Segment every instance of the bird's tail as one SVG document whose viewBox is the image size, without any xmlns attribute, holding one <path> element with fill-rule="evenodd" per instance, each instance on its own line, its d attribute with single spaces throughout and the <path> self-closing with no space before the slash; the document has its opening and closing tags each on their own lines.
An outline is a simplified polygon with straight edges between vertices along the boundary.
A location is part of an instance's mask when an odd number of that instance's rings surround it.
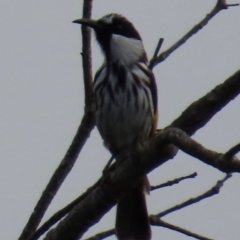
<svg viewBox="0 0 240 240">
<path fill-rule="evenodd" d="M 146 191 L 150 190 L 149 189 L 149 183 L 147 177 L 148 176 L 144 176 L 133 189 L 130 190 L 119 202 L 117 206 L 116 227 L 116 233 L 118 240 L 151 240 L 151 231 L 147 209 L 145 197 Z"/>
</svg>

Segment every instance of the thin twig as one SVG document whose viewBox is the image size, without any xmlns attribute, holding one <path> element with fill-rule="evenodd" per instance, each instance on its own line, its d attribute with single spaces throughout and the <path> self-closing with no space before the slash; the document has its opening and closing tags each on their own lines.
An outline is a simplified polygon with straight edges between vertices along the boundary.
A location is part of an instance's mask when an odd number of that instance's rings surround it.
<svg viewBox="0 0 240 240">
<path fill-rule="evenodd" d="M 154 62 L 158 55 L 164 40 L 165 39 L 161 38 L 159 40 L 153 56 L 151 60 L 150 61 L 149 65 L 149 69 L 152 70 L 154 66 Z"/>
<path fill-rule="evenodd" d="M 172 53 L 178 48 L 182 45 L 195 34 L 199 31 L 205 26 L 206 26 L 209 21 L 222 10 L 229 8 L 227 7 L 239 6 L 239 4 L 226 4 L 225 1 L 221 0 L 218 0 L 217 3 L 210 13 L 206 15 L 206 17 L 197 24 L 188 32 L 179 40 L 168 49 L 162 53 L 154 59 L 152 59 L 151 64 L 151 69 L 153 68 L 158 64 L 165 60 L 166 60 L 166 58 L 170 56 L 171 52 Z"/>
<path fill-rule="evenodd" d="M 161 219 L 160 219 L 156 217 L 150 217 L 150 219 L 151 225 L 155 226 L 159 226 L 176 231 L 193 238 L 201 240 L 212 240 L 214 239 L 207 238 L 198 234 L 194 233 L 190 231 L 174 225 L 166 222 Z"/>
<path fill-rule="evenodd" d="M 36 231 L 28 240 L 36 240 L 47 231 L 55 224 L 59 221 L 75 207 L 81 201 L 87 196 L 89 192 L 90 192 L 95 188 L 97 187 L 100 182 L 100 180 L 90 188 L 83 194 L 77 198 L 69 204 L 57 212 L 51 217 L 40 227 Z M 178 183 L 183 180 L 190 178 L 193 178 L 197 176 L 197 172 L 193 173 L 193 174 L 175 179 L 159 185 L 151 187 L 151 191 L 161 188 L 169 186 L 171 186 Z M 108 232 L 111 230 L 107 231 Z"/>
<path fill-rule="evenodd" d="M 239 6 L 239 4 L 227 4 L 226 1 L 228 0 L 217 0 L 217 5 L 219 8 L 226 9 L 229 7 Z"/>
<path fill-rule="evenodd" d="M 115 230 L 113 229 L 112 229 L 104 232 L 99 233 L 94 236 L 87 239 L 84 240 L 101 240 L 111 236 L 115 234 Z"/>
<path fill-rule="evenodd" d="M 226 158 L 231 158 L 235 155 L 240 152 L 240 143 L 239 143 L 230 149 L 224 154 Z"/>
<path fill-rule="evenodd" d="M 152 191 L 162 188 L 171 186 L 177 184 L 182 181 L 186 179 L 194 178 L 198 175 L 197 174 L 195 171 L 194 173 L 183 177 L 177 178 L 173 180 L 167 182 L 156 186 L 151 186 L 151 190 L 149 191 Z"/>
<path fill-rule="evenodd" d="M 224 183 L 233 175 L 230 174 L 226 174 L 226 175 L 223 179 L 218 181 L 211 189 L 200 195 L 198 197 L 192 198 L 182 203 L 170 208 L 159 213 L 153 216 L 160 218 L 169 214 L 175 211 L 179 210 L 183 208 L 191 205 L 194 204 L 219 193 L 221 188 L 222 188 Z"/>
<path fill-rule="evenodd" d="M 187 230 L 171 224 L 167 223 L 164 221 L 160 219 L 162 217 L 174 211 L 179 210 L 185 207 L 198 202 L 214 195 L 219 193 L 220 190 L 223 186 L 224 182 L 226 182 L 231 176 L 231 174 L 226 174 L 226 175 L 223 179 L 218 181 L 212 188 L 203 194 L 195 198 L 193 198 L 181 204 L 175 206 L 160 213 L 156 215 L 151 215 L 150 217 L 150 221 L 151 225 L 164 227 L 184 234 L 188 236 L 190 236 L 200 240 L 212 240 Z M 100 233 L 90 238 L 86 239 L 87 240 L 100 240 L 110 236 L 114 234 L 114 229 L 112 229 L 105 232 Z M 188 176 L 182 178 L 185 178 L 194 177 L 197 173 L 194 173 Z"/>
<path fill-rule="evenodd" d="M 83 118 L 75 136 L 66 154 L 57 169 L 56 169 L 38 202 L 19 238 L 19 240 L 26 240 L 34 233 L 38 226 L 47 209 L 57 192 L 63 182 L 74 165 L 75 162 L 90 133 L 94 126 L 93 112 L 89 111 L 85 111 L 85 114 Z M 91 17 L 92 0 L 85 0 L 84 2 L 83 15 L 89 17 Z M 89 61 L 85 64 L 88 74 L 84 74 L 84 77 L 87 77 L 86 83 L 91 81 L 91 65 L 89 65 Z M 86 97 L 86 103 L 91 105 L 91 97 Z M 89 91 L 90 86 L 84 88 Z M 84 37 L 88 38 L 91 36 L 87 35 Z M 90 42 L 90 40 L 86 40 L 86 42 Z M 90 94 L 86 91 L 86 95 Z M 88 52 L 89 54 L 92 52 Z"/>
<path fill-rule="evenodd" d="M 191 237 L 202 240 L 212 240 L 209 238 L 207 238 L 200 235 L 179 227 L 165 222 L 159 218 L 162 217 L 172 212 L 180 209 L 187 206 L 186 205 L 185 206 L 186 202 L 188 207 L 190 205 L 194 203 L 195 203 L 212 196 L 218 193 L 223 185 L 224 182 L 231 177 L 231 174 L 226 174 L 226 175 L 223 180 L 218 181 L 216 185 L 205 193 L 196 198 L 191 199 L 185 202 L 156 215 L 151 215 L 150 217 L 150 221 L 151 225 L 155 226 L 159 226 L 167 228 L 184 234 Z M 105 232 L 100 233 L 90 238 L 86 239 L 87 240 L 100 240 L 110 236 L 114 234 L 114 229 L 112 229 Z M 193 177 L 197 174 L 195 173 L 194 173 L 186 177 Z"/>
</svg>

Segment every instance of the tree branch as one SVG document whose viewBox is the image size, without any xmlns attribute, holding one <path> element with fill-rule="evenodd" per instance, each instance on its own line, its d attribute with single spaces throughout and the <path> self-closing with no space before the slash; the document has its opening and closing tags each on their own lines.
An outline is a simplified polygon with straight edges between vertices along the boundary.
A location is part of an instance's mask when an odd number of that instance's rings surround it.
<svg viewBox="0 0 240 240">
<path fill-rule="evenodd" d="M 197 174 L 195 171 L 194 173 L 183 177 L 177 178 L 175 179 L 162 184 L 160 184 L 156 186 L 151 186 L 150 192 L 151 191 L 152 191 L 162 188 L 171 186 L 177 184 L 182 181 L 186 179 L 193 178 L 194 178 L 198 175 Z"/>
<path fill-rule="evenodd" d="M 166 222 L 161 219 L 155 217 L 151 217 L 150 219 L 151 225 L 156 226 L 164 227 L 181 233 L 188 236 L 192 237 L 196 239 L 203 240 L 212 240 L 214 239 L 207 238 L 195 233 L 194 233 L 190 231 L 179 227 Z"/>
<path fill-rule="evenodd" d="M 161 219 L 160 218 L 167 215 L 168 214 L 181 209 L 185 207 L 196 203 L 207 198 L 215 195 L 219 193 L 221 188 L 223 187 L 224 182 L 226 182 L 231 176 L 231 174 L 226 174 L 226 175 L 223 179 L 218 181 L 212 188 L 199 196 L 194 198 L 192 198 L 184 202 L 166 210 L 158 214 L 150 216 L 150 221 L 151 225 L 164 227 L 172 230 L 180 232 L 184 234 L 198 239 L 209 240 L 211 239 L 209 239 L 181 228 L 165 222 Z M 114 229 L 112 229 L 105 232 L 100 233 L 86 240 L 98 240 L 103 239 L 110 236 L 114 234 Z M 193 177 L 197 174 L 195 173 L 185 177 L 183 178 Z M 172 182 L 174 181 L 170 181 L 168 182 Z M 156 189 L 152 189 L 150 190 L 154 190 Z"/>
<path fill-rule="evenodd" d="M 55 224 L 68 214 L 77 204 L 87 197 L 89 193 L 93 191 L 100 183 L 100 180 L 99 180 L 91 187 L 87 189 L 87 190 L 85 193 L 78 197 L 69 204 L 57 212 L 52 216 L 40 227 L 36 230 L 36 232 L 29 237 L 28 240 L 36 240 L 46 232 Z"/>
<path fill-rule="evenodd" d="M 240 162 L 238 158 L 234 156 L 230 157 L 232 158 L 227 158 L 225 154 L 218 153 L 211 150 L 205 148 L 194 140 L 189 137 L 182 131 L 178 129 L 169 128 L 170 131 L 167 131 L 164 133 L 165 143 L 173 144 L 183 151 L 184 152 L 191 156 L 196 158 L 206 164 L 218 169 L 219 170 L 226 173 L 231 172 L 240 172 Z M 155 147 L 157 147 L 158 141 L 156 141 L 156 143 L 153 142 L 152 144 L 156 144 Z"/>
<path fill-rule="evenodd" d="M 210 121 L 212 117 L 224 107 L 240 93 L 240 70 L 239 70 L 230 77 L 223 83 L 217 86 L 203 97 L 193 103 L 188 107 L 183 112 L 180 117 L 179 117 L 170 124 L 169 127 L 173 127 L 178 128 L 186 132 L 190 136 L 194 134 L 198 130 L 206 125 L 206 123 Z"/>
<path fill-rule="evenodd" d="M 203 161 L 223 171 L 240 172 L 240 161 L 235 157 L 231 159 L 225 159 L 224 154 L 217 153 L 204 148 L 193 140 L 188 137 L 185 133 L 178 129 L 170 129 L 170 128 L 161 131 L 143 147 L 139 147 L 127 153 L 126 154 L 126 160 L 116 168 L 114 172 L 109 172 L 109 174 L 103 178 L 99 186 L 95 189 L 82 201 L 60 222 L 56 228 L 49 231 L 45 239 L 46 240 L 62 240 L 66 239 L 71 240 L 77 240 L 83 235 L 88 228 L 100 220 L 102 216 L 112 208 L 121 197 L 123 193 L 127 192 L 135 183 L 136 179 L 143 175 L 148 173 L 168 160 L 174 157 L 178 149 L 169 143 L 171 142 L 181 148 L 182 150 L 195 157 L 199 157 Z"/>
<path fill-rule="evenodd" d="M 82 38 L 82 64 L 85 93 L 85 112 L 92 111 L 93 98 L 92 79 L 92 65 L 91 38 L 91 29 L 86 26 L 82 25 L 81 24 Z M 91 18 L 92 8 L 92 0 L 85 0 L 83 4 L 83 12 L 82 17 L 85 18 Z"/>
<path fill-rule="evenodd" d="M 55 224 L 59 221 L 65 216 L 79 203 L 94 189 L 99 185 L 100 181 L 99 181 L 91 187 L 83 194 L 77 198 L 69 204 L 57 212 L 51 217 L 38 229 L 36 231 L 28 240 L 36 240 L 42 235 L 46 232 Z M 198 175 L 197 174 L 195 171 L 195 173 L 169 181 L 165 183 L 155 186 L 151 186 L 151 191 L 170 186 L 177 184 L 185 179 L 194 178 Z M 89 239 L 100 239 L 104 238 L 105 234 L 104 233 L 100 233 L 95 236 Z M 109 231 L 105 232 L 108 233 Z"/>
<path fill-rule="evenodd" d="M 226 174 L 226 175 L 223 179 L 218 181 L 211 189 L 200 195 L 194 198 L 192 198 L 182 203 L 170 208 L 159 213 L 155 215 L 153 215 L 154 217 L 161 218 L 173 212 L 181 209 L 196 203 L 201 201 L 205 199 L 213 196 L 219 193 L 221 188 L 222 188 L 224 183 L 230 178 L 233 176 L 230 174 Z"/>
<path fill-rule="evenodd" d="M 195 34 L 199 31 L 205 26 L 206 26 L 209 21 L 222 10 L 226 9 L 229 7 L 235 6 L 239 6 L 239 4 L 226 4 L 226 1 L 224 0 L 218 0 L 215 6 L 210 13 L 206 15 L 206 17 L 197 24 L 188 32 L 180 39 L 167 50 L 163 52 L 158 56 L 150 60 L 151 68 L 152 69 L 158 64 L 167 59 L 170 55 L 172 53 L 178 48 L 181 46 L 189 39 Z"/>
<path fill-rule="evenodd" d="M 226 152 L 225 155 L 226 158 L 230 158 L 234 156 L 235 155 L 240 152 L 240 143 L 239 143 L 233 147 Z"/>
<path fill-rule="evenodd" d="M 111 236 L 115 234 L 115 230 L 113 229 L 97 234 L 94 236 L 87 239 L 84 240 L 101 240 Z"/>
<path fill-rule="evenodd" d="M 94 126 L 94 120 L 92 111 L 90 110 L 92 101 L 91 86 L 92 79 L 91 70 L 91 61 L 90 38 L 90 34 L 86 31 L 83 36 L 83 43 L 86 49 L 84 51 L 84 63 L 83 61 L 84 71 L 85 95 L 85 101 L 86 105 L 85 112 L 80 125 L 74 138 L 66 154 L 57 169 L 56 169 L 49 182 L 42 194 L 29 219 L 18 240 L 26 240 L 34 233 L 52 200 L 56 194 L 61 185 L 72 168 L 77 159 L 77 158 L 89 135 Z M 83 17 L 91 17 L 92 0 L 85 0 L 83 10 Z M 88 55 L 88 57 L 85 56 Z"/>
<path fill-rule="evenodd" d="M 152 70 L 154 66 L 155 60 L 156 59 L 158 55 L 164 40 L 163 38 L 160 38 L 157 45 L 153 56 L 149 63 L 149 69 Z"/>
</svg>

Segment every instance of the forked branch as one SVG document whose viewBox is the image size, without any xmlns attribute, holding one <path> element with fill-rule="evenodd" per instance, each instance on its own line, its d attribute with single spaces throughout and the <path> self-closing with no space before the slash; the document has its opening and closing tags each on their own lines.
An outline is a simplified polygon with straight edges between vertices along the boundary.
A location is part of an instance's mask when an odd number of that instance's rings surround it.
<svg viewBox="0 0 240 240">
<path fill-rule="evenodd" d="M 193 232 L 166 222 L 161 219 L 161 217 L 165 216 L 175 211 L 180 210 L 188 206 L 196 203 L 205 199 L 213 196 L 219 193 L 224 184 L 231 176 L 231 174 L 227 174 L 223 179 L 218 181 L 213 187 L 197 197 L 193 198 L 190 199 L 182 203 L 163 211 L 160 213 L 155 215 L 151 215 L 150 218 L 151 225 L 155 226 L 164 227 L 181 233 L 199 240 L 213 240 L 198 234 L 194 233 Z M 112 235 L 114 235 L 114 229 L 112 229 L 98 234 L 90 238 L 86 239 L 87 240 L 101 240 L 106 238 Z"/>
<path fill-rule="evenodd" d="M 156 53 L 150 61 L 150 66 L 149 64 L 150 69 L 152 69 L 157 65 L 168 58 L 174 51 L 185 43 L 195 34 L 199 32 L 203 27 L 207 25 L 208 22 L 222 10 L 228 9 L 228 7 L 240 6 L 238 5 L 240 4 L 228 4 L 227 5 L 226 0 L 218 0 L 215 6 L 209 14 L 208 13 L 204 19 L 203 19 L 197 24 L 188 32 L 180 39 L 168 49 L 157 56 L 157 55 L 159 51 L 159 43 L 157 46 L 155 52 Z"/>
</svg>

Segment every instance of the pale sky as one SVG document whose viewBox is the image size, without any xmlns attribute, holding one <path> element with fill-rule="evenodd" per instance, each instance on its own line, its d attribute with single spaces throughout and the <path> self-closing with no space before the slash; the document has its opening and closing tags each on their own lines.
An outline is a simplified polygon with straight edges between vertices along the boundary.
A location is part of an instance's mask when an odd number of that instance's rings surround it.
<svg viewBox="0 0 240 240">
<path fill-rule="evenodd" d="M 1 163 L 0 174 L 0 238 L 6 240 L 17 239 L 50 177 L 64 155 L 76 131 L 83 113 L 84 96 L 82 79 L 80 27 L 71 21 L 82 16 L 82 1 L 34 1 L 0 0 L 0 74 L 1 78 L 0 97 L 0 109 L 1 113 L 0 126 L 0 159 Z M 153 69 L 158 84 L 160 117 L 158 127 L 162 128 L 168 125 L 191 103 L 225 80 L 240 68 L 240 7 L 234 7 L 220 13 L 201 31 L 175 52 L 163 63 Z M 116 12 L 124 15 L 132 21 L 142 36 L 147 53 L 151 57 L 160 36 L 164 38 L 163 50 L 168 48 L 209 12 L 215 4 L 216 0 L 153 0 L 149 1 L 125 0 L 96 0 L 93 6 L 93 18 L 99 18 L 108 13 Z M 219 195 L 169 215 L 164 220 L 210 238 L 221 240 L 238 240 L 240 233 L 239 229 L 240 215 L 240 174 L 235 175 L 227 182 Z M 149 213 L 154 214 L 190 198 L 199 195 L 214 185 L 224 174 L 180 152 L 177 157 L 152 172 L 149 176 L 152 186 L 197 171 L 198 178 L 185 181 L 178 185 L 154 192 L 148 198 Z M 49 217 L 80 194 L 100 177 L 101 171 L 110 155 L 102 145 L 102 141 L 95 129 L 92 133 L 75 166 L 52 203 L 44 219 Z M 240 97 L 238 97 L 213 118 L 204 129 L 199 130 L 194 138 L 206 147 L 219 152 L 224 152 L 240 141 Z M 112 209 L 97 225 L 91 228 L 85 238 L 114 227 L 115 209 Z M 191 238 L 171 230 L 153 227 L 153 240 L 161 239 L 172 240 L 185 240 Z M 93 40 L 93 72 L 97 70 L 103 59 L 95 40 Z M 232 0 L 227 3 L 237 3 Z"/>
</svg>

